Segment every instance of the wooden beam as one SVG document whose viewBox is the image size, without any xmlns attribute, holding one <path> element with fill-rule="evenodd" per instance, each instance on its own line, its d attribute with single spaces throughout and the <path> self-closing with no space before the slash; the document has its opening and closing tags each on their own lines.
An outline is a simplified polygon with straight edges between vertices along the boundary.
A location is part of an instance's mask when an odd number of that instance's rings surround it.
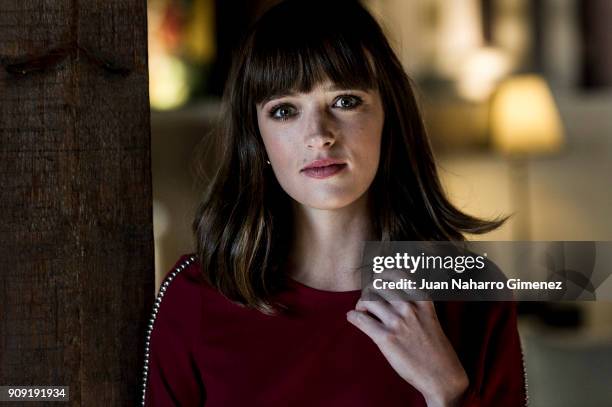
<svg viewBox="0 0 612 407">
<path fill-rule="evenodd" d="M 139 395 L 145 324 L 152 306 L 154 283 L 147 55 L 146 0 L 0 0 L 0 290 L 0 385 L 70 385 L 70 405 L 99 406 L 135 405 Z"/>
</svg>

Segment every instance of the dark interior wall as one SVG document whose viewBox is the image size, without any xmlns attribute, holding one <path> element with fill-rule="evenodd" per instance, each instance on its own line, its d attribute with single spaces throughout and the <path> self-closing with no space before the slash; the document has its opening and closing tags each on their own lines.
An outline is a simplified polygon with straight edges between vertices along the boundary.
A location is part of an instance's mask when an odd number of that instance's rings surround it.
<svg viewBox="0 0 612 407">
<path fill-rule="evenodd" d="M 582 56 L 582 66 L 581 75 L 582 85 L 586 88 L 599 88 L 612 86 L 612 2 L 608 0 L 580 0 L 578 3 L 579 7 L 578 14 L 580 17 Z"/>
</svg>

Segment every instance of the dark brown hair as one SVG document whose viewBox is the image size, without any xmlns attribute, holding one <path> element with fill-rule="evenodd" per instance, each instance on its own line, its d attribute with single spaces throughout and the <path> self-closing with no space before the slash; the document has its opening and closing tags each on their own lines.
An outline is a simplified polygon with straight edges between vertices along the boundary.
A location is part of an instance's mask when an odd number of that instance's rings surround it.
<svg viewBox="0 0 612 407">
<path fill-rule="evenodd" d="M 357 1 L 310 1 L 288 0 L 270 9 L 251 28 L 234 58 L 231 72 L 225 89 L 220 123 L 214 135 L 218 164 L 197 211 L 193 224 L 199 258 L 206 280 L 230 300 L 266 312 L 273 312 L 270 296 L 284 285 L 282 267 L 287 255 L 292 223 L 289 199 L 266 164 L 266 154 L 257 124 L 256 105 L 271 96 L 288 91 L 306 92 L 326 78 L 345 88 L 377 88 L 380 94 L 385 115 L 382 138 L 380 165 L 371 187 L 372 195 L 371 214 L 379 240 L 465 240 L 463 233 L 481 234 L 499 227 L 507 218 L 485 221 L 463 213 L 448 201 L 441 186 L 433 156 L 411 83 L 378 24 Z"/>
</svg>

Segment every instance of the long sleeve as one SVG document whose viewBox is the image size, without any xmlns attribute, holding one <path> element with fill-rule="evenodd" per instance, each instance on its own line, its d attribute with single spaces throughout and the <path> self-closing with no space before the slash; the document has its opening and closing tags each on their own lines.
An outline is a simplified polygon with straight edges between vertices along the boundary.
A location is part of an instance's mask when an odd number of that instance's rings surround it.
<svg viewBox="0 0 612 407">
<path fill-rule="evenodd" d="M 182 257 L 177 264 L 179 272 L 173 277 L 172 270 L 164 280 L 168 284 L 160 290 L 158 311 L 154 318 L 149 347 L 148 376 L 145 389 L 144 400 L 144 405 L 149 407 L 174 406 L 202 406 L 204 399 L 204 389 L 192 354 L 193 332 L 198 316 L 197 310 L 198 304 L 197 292 L 190 286 L 189 280 L 180 267 L 186 257 Z"/>
<path fill-rule="evenodd" d="M 522 349 L 517 326 L 517 317 L 516 302 L 506 301 L 491 304 L 491 312 L 489 318 L 489 334 L 484 343 L 485 345 L 480 355 L 479 369 L 475 385 L 470 387 L 462 406 L 467 407 L 522 407 L 527 405 L 526 382 L 523 361 Z"/>
</svg>

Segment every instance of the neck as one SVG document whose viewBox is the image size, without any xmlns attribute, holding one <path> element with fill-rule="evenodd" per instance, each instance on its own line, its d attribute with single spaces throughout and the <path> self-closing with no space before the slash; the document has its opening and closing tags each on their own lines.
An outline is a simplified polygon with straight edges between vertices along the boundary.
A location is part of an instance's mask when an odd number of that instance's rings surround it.
<svg viewBox="0 0 612 407">
<path fill-rule="evenodd" d="M 358 269 L 360 264 L 364 240 L 376 240 L 367 204 L 368 193 L 344 208 L 329 210 L 324 210 L 309 208 L 294 202 L 293 208 L 294 214 L 294 229 L 291 249 L 289 253 L 287 271 L 290 277 L 302 283 L 315 288 L 333 291 L 343 291 L 360 289 L 360 275 Z"/>
</svg>

